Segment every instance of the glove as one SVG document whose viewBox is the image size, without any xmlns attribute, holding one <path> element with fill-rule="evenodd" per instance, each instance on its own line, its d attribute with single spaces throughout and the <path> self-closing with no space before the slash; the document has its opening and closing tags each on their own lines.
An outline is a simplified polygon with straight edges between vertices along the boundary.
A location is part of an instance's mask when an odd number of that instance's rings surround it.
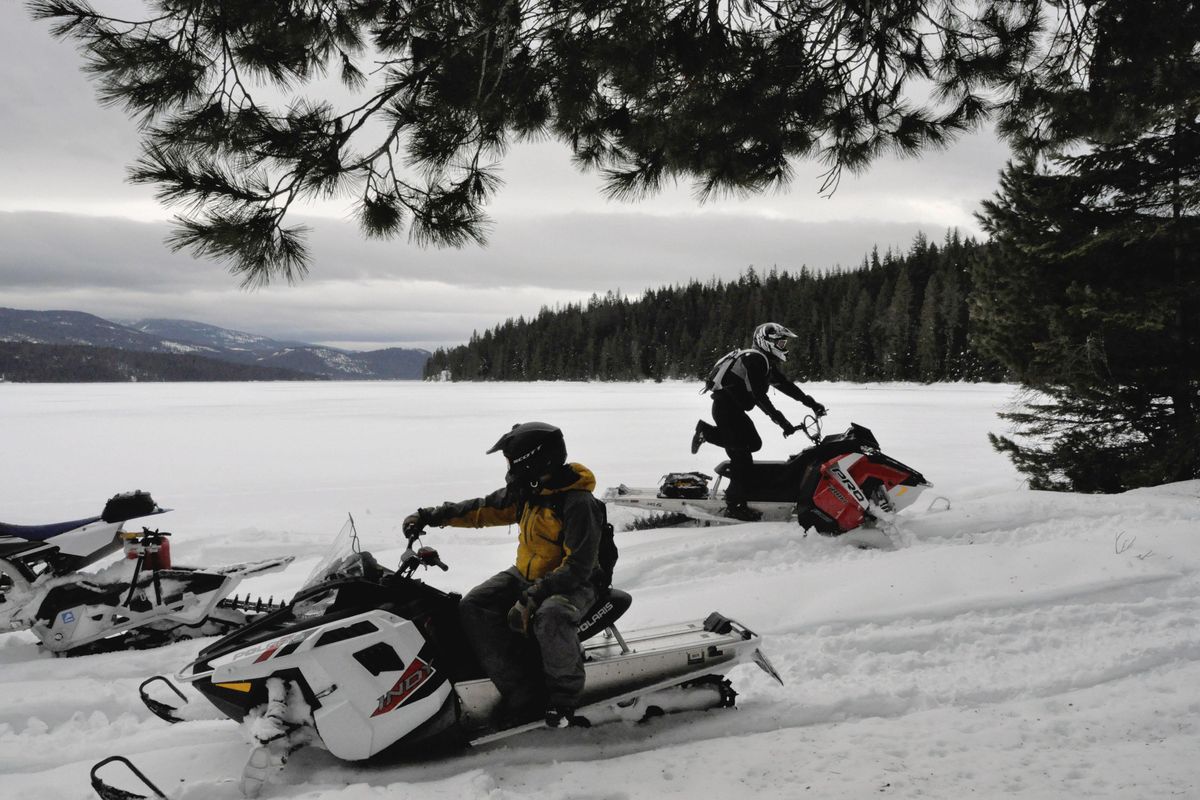
<svg viewBox="0 0 1200 800">
<path fill-rule="evenodd" d="M 783 436 L 786 438 L 790 436 L 801 428 L 794 425 L 789 424 L 783 428 Z"/>
<path fill-rule="evenodd" d="M 414 538 L 422 532 L 425 527 L 425 522 L 422 514 L 419 510 L 417 513 L 411 514 L 404 519 L 402 525 L 402 530 L 406 537 L 410 538 Z"/>
<path fill-rule="evenodd" d="M 507 617 L 507 622 L 510 629 L 522 635 L 529 635 L 529 626 L 530 620 L 536 610 L 537 603 L 527 595 L 523 595 L 509 611 Z"/>
<path fill-rule="evenodd" d="M 824 417 L 827 413 L 827 409 L 823 404 L 819 403 L 815 403 L 811 408 L 815 416 L 818 418 Z"/>
</svg>

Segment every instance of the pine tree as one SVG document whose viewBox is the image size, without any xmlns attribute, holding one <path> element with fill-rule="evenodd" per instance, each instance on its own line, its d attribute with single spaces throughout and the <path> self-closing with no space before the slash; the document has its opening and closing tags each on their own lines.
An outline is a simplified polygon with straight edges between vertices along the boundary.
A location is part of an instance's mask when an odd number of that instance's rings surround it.
<svg viewBox="0 0 1200 800">
<path fill-rule="evenodd" d="M 1200 11 L 1193 3 L 1155 0 L 1144 3 L 1104 3 L 1095 8 L 1090 30 L 1095 44 L 1085 91 L 1062 85 L 1040 95 L 1034 109 L 1050 134 L 1030 143 L 1030 157 L 1007 168 L 997 198 L 986 204 L 981 218 L 998 246 L 975 266 L 976 290 L 972 307 L 976 344 L 1002 362 L 1033 391 L 1023 409 L 1004 415 L 1017 426 L 1015 438 L 992 436 L 995 447 L 1009 454 L 1035 487 L 1109 491 L 1200 476 L 1200 333 L 1195 310 L 1200 299 L 1200 58 Z"/>
<path fill-rule="evenodd" d="M 919 315 L 916 343 L 917 377 L 924 381 L 932 381 L 944 374 L 942 359 L 945 350 L 942 320 L 940 316 L 940 283 L 939 274 L 931 275 L 925 288 L 923 301 Z"/>
</svg>

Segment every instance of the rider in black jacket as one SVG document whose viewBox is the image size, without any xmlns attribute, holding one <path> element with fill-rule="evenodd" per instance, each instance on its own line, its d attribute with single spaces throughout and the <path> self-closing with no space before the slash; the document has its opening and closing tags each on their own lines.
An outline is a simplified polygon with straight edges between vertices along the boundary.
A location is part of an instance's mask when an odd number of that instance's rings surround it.
<svg viewBox="0 0 1200 800">
<path fill-rule="evenodd" d="M 725 448 L 730 460 L 730 482 L 725 494 L 727 516 L 750 521 L 760 518 L 760 514 L 746 505 L 746 489 L 753 463 L 753 453 L 762 448 L 762 440 L 747 412 L 757 406 L 789 436 L 798 429 L 770 402 L 767 390 L 771 387 L 806 405 L 819 417 L 826 415 L 826 408 L 802 390 L 779 370 L 779 364 L 786 360 L 788 340 L 797 336 L 785 327 L 769 321 L 755 329 L 752 349 L 732 351 L 718 360 L 708 378 L 706 389 L 713 392 L 712 414 L 716 425 L 698 420 L 691 445 L 694 454 L 705 441 Z"/>
</svg>

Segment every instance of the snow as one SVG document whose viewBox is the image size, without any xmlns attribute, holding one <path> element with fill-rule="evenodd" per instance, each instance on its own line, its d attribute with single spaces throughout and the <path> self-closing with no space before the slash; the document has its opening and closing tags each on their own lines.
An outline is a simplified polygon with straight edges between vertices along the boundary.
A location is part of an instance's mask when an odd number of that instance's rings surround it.
<svg viewBox="0 0 1200 800">
<path fill-rule="evenodd" d="M 872 429 L 888 454 L 917 468 L 936 484 L 902 519 L 898 550 L 858 550 L 782 523 L 618 533 L 617 583 L 635 598 L 621 628 L 698 619 L 717 609 L 757 630 L 787 685 L 781 688 L 751 665 L 734 670 L 738 709 L 675 715 L 646 724 L 535 732 L 440 760 L 378 765 L 346 764 L 317 749 L 302 750 L 263 797 L 332 800 L 402 797 L 408 800 L 707 797 L 816 798 L 904 797 L 1143 798 L 1200 797 L 1200 481 L 1104 496 L 1030 492 L 984 436 L 1004 428 L 994 415 L 1015 395 L 1010 386 L 809 384 L 805 388 L 832 409 L 828 431 L 855 421 Z M 154 519 L 172 532 L 176 562 L 216 565 L 283 554 L 298 556 L 288 571 L 245 582 L 255 593 L 285 595 L 300 585 L 351 511 L 367 546 L 386 564 L 399 557 L 399 521 L 416 507 L 481 494 L 499 485 L 503 460 L 483 453 L 513 422 L 542 418 L 564 428 L 572 457 L 595 470 L 601 485 L 651 485 L 665 471 L 711 470 L 722 455 L 710 446 L 694 457 L 686 450 L 695 419 L 708 411 L 694 384 L 487 384 L 340 382 L 332 384 L 4 385 L 0 394 L 7 457 L 0 462 L 5 522 L 32 524 L 89 516 L 113 493 L 142 487 L 175 512 Z M 58 660 L 40 652 L 29 633 L 0 635 L 0 795 L 28 800 L 89 797 L 87 770 L 101 757 L 124 753 L 176 800 L 238 798 L 236 780 L 248 751 L 237 725 L 217 718 L 167 726 L 140 705 L 136 685 L 152 674 L 173 674 L 200 648 L 196 642 L 139 652 Z M 428 578 L 446 589 L 464 590 L 509 563 L 515 547 L 511 530 L 433 531 L 426 539 L 452 568 Z M 762 419 L 767 459 L 800 447 Z M 618 523 L 634 512 L 613 509 Z M 114 770 L 114 783 L 135 788 Z"/>
<path fill-rule="evenodd" d="M 168 352 L 184 354 L 195 353 L 210 353 L 215 352 L 214 348 L 202 345 L 172 341 L 164 339 L 159 342 Z"/>
</svg>

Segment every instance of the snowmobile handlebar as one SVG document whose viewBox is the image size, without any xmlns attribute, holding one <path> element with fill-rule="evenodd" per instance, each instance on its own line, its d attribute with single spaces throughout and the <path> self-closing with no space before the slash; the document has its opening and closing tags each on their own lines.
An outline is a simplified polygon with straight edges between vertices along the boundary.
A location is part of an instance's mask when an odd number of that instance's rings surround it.
<svg viewBox="0 0 1200 800">
<path fill-rule="evenodd" d="M 820 444 L 822 437 L 820 419 L 812 413 L 805 416 L 801 422 L 795 429 L 804 433 L 807 438 L 815 445 Z"/>
<path fill-rule="evenodd" d="M 411 577 L 415 572 L 418 566 L 423 566 L 427 568 L 436 567 L 446 572 L 450 569 L 440 558 L 438 551 L 433 547 L 422 546 L 414 551 L 413 545 L 419 538 L 420 532 L 418 531 L 415 536 L 410 536 L 408 547 L 401 556 L 397 572 L 402 577 Z"/>
<path fill-rule="evenodd" d="M 172 535 L 170 532 L 161 531 L 158 529 L 152 530 L 147 527 L 143 527 L 141 536 L 144 538 L 149 537 L 168 537 Z"/>
</svg>

